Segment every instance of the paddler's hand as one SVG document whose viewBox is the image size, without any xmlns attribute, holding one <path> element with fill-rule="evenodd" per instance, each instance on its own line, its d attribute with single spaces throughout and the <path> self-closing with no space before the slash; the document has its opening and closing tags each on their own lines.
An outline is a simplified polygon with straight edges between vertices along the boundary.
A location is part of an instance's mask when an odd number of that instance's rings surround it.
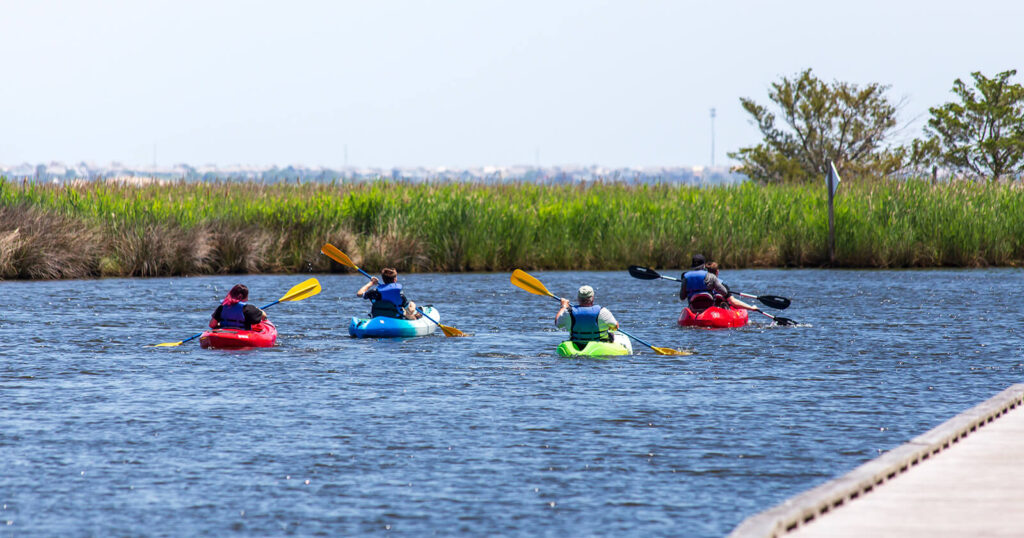
<svg viewBox="0 0 1024 538">
<path fill-rule="evenodd" d="M 266 313 L 262 310 L 260 310 L 261 316 L 261 321 L 266 321 L 268 318 Z"/>
<path fill-rule="evenodd" d="M 371 277 L 370 281 L 372 285 L 378 285 L 379 283 L 379 279 L 375 276 L 373 277 Z"/>
<path fill-rule="evenodd" d="M 560 308 L 556 314 L 555 319 L 555 325 L 558 326 L 558 320 L 565 312 L 570 306 L 570 302 L 564 298 L 560 298 Z"/>
</svg>

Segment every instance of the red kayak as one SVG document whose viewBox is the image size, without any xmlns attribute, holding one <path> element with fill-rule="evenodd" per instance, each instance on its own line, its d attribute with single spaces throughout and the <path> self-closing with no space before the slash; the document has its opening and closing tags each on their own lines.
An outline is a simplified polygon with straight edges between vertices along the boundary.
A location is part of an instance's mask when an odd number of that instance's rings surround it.
<svg viewBox="0 0 1024 538">
<path fill-rule="evenodd" d="M 225 328 L 212 329 L 203 333 L 200 337 L 200 344 L 201 348 L 233 349 L 251 347 L 273 347 L 277 337 L 277 330 L 273 323 L 268 320 L 252 326 L 252 330 Z"/>
<path fill-rule="evenodd" d="M 715 306 L 706 309 L 696 314 L 687 307 L 681 313 L 677 323 L 681 326 L 692 326 L 708 328 L 731 328 L 744 326 L 748 321 L 748 310 L 740 308 L 723 308 Z"/>
</svg>

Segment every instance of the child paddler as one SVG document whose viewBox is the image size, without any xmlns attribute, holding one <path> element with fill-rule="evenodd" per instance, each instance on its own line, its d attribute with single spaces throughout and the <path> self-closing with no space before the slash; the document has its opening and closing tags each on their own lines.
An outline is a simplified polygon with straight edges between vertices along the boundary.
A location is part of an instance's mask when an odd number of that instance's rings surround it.
<svg viewBox="0 0 1024 538">
<path fill-rule="evenodd" d="M 407 299 L 402 290 L 402 286 L 398 281 L 398 274 L 395 268 L 383 268 L 381 272 L 381 279 L 374 277 L 356 292 L 357 296 L 372 301 L 371 310 L 371 317 L 388 317 L 402 319 L 417 319 L 422 316 L 416 309 L 415 303 Z M 383 279 L 384 284 L 378 286 Z M 376 286 L 375 290 L 370 288 Z"/>
<path fill-rule="evenodd" d="M 210 328 L 237 328 L 251 331 L 251 326 L 267 319 L 266 313 L 258 307 L 247 303 L 249 290 L 244 284 L 236 284 L 228 293 L 220 305 L 214 312 L 209 324 Z"/>
<path fill-rule="evenodd" d="M 579 342 L 594 341 L 612 341 L 612 335 L 608 332 L 618 328 L 618 323 L 609 310 L 598 305 L 594 304 L 594 289 L 587 284 L 579 288 L 577 297 L 579 305 L 572 306 L 568 299 L 562 298 L 560 307 L 555 319 L 555 326 L 570 331 L 570 340 Z"/>
<path fill-rule="evenodd" d="M 757 306 L 748 304 L 734 297 L 731 292 L 723 296 L 719 293 L 715 293 L 715 301 L 717 306 L 727 305 L 733 308 L 741 308 L 749 310 L 760 310 Z M 719 267 L 717 263 L 712 261 L 706 264 L 706 268 L 709 273 L 714 275 L 728 291 L 728 286 L 723 282 L 721 280 L 719 276 Z"/>
</svg>

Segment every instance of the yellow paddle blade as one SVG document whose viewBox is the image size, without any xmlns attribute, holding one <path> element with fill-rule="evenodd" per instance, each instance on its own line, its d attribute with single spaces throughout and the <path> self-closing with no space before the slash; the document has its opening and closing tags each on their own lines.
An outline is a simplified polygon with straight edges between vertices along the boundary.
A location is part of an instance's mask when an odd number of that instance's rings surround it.
<svg viewBox="0 0 1024 538">
<path fill-rule="evenodd" d="M 469 336 L 456 328 L 439 324 L 438 324 L 442 331 L 446 337 L 464 337 Z"/>
<path fill-rule="evenodd" d="M 321 253 L 326 255 L 338 263 L 345 265 L 358 270 L 358 268 L 351 260 L 348 256 L 330 243 L 327 243 L 322 246 Z"/>
<path fill-rule="evenodd" d="M 694 354 L 693 352 L 688 350 L 677 350 L 669 348 L 650 346 L 657 354 L 664 355 L 685 356 Z"/>
<path fill-rule="evenodd" d="M 184 341 L 177 341 L 179 342 L 174 342 L 155 344 L 157 345 L 147 346 L 148 347 L 172 347 L 179 346 L 184 343 L 182 342 Z"/>
<path fill-rule="evenodd" d="M 293 301 L 297 301 L 305 299 L 320 293 L 321 287 L 316 278 L 311 278 L 291 288 L 278 302 Z"/>
<path fill-rule="evenodd" d="M 517 269 L 512 272 L 511 279 L 512 284 L 532 294 L 555 297 L 538 279 L 521 270 Z"/>
</svg>

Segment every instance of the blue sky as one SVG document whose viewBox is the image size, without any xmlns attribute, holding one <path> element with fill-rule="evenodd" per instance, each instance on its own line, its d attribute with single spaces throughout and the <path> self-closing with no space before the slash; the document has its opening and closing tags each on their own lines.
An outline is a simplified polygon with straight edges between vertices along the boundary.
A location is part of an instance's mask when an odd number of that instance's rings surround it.
<svg viewBox="0 0 1024 538">
<path fill-rule="evenodd" d="M 715 107 L 716 165 L 729 163 L 725 153 L 760 140 L 738 102 L 743 95 L 765 103 L 769 83 L 809 67 L 826 80 L 891 84 L 890 97 L 906 99 L 904 137 L 917 136 L 930 108 L 950 99 L 953 80 L 979 70 L 988 75 L 1024 65 L 1024 38 L 1020 38 L 1024 3 L 992 0 L 913 2 L 863 0 L 858 2 L 529 1 L 245 1 L 52 1 L 6 0 L 0 3 L 0 164 L 48 161 L 145 164 L 158 163 L 341 166 L 363 166 L 597 165 L 614 166 L 708 165 L 711 161 L 709 108 Z"/>
</svg>

